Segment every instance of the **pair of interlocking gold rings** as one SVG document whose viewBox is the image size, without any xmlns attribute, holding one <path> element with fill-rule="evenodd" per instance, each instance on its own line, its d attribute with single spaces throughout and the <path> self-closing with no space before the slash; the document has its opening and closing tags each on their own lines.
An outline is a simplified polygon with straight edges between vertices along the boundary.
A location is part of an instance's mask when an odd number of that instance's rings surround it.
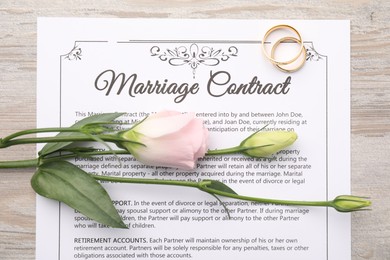
<svg viewBox="0 0 390 260">
<path fill-rule="evenodd" d="M 305 63 L 307 54 L 303 44 L 302 38 L 299 32 L 293 27 L 289 25 L 282 24 L 274 26 L 267 31 L 264 36 L 262 43 L 262 47 L 264 54 L 271 63 L 275 65 L 278 69 L 284 72 L 294 72 L 302 68 Z M 276 60 L 275 55 L 276 50 L 281 43 L 285 43 L 287 42 L 293 42 L 299 44 L 299 48 L 298 52 L 294 57 L 287 60 Z M 266 48 L 266 42 L 270 35 L 274 32 L 278 30 L 286 30 L 286 29 L 293 32 L 296 35 L 292 36 L 285 36 L 279 39 L 273 44 L 270 53 Z"/>
</svg>

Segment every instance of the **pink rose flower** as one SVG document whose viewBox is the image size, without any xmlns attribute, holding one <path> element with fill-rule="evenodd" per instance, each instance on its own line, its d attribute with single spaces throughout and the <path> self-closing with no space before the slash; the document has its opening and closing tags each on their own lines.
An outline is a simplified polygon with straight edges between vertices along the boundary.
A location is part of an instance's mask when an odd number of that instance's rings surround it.
<svg viewBox="0 0 390 260">
<path fill-rule="evenodd" d="M 203 157 L 207 151 L 208 147 L 208 130 L 203 126 L 203 122 L 200 118 L 195 118 L 195 113 L 190 113 L 184 114 L 174 111 L 162 111 L 151 115 L 129 130 L 121 134 L 121 137 L 127 140 L 140 143 L 140 144 L 125 142 L 121 144 L 139 161 L 148 165 L 171 167 L 185 169 L 193 169 L 198 158 Z"/>
</svg>

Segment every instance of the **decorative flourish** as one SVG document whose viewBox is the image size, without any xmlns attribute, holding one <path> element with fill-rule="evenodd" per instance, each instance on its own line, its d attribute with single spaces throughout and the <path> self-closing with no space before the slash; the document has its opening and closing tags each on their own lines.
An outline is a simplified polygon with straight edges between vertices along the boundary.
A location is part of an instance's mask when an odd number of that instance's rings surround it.
<svg viewBox="0 0 390 260">
<path fill-rule="evenodd" d="M 76 42 L 73 48 L 69 53 L 64 55 L 64 59 L 71 60 L 81 60 L 82 52 L 81 48 L 77 45 L 77 43 Z"/>
<path fill-rule="evenodd" d="M 221 49 L 215 49 L 212 47 L 207 46 L 199 47 L 196 43 L 192 43 L 189 48 L 185 46 L 176 47 L 172 49 L 167 48 L 164 52 L 159 46 L 154 46 L 150 49 L 151 55 L 157 57 L 162 61 L 167 61 L 170 65 L 175 66 L 189 65 L 193 71 L 193 77 L 195 78 L 196 69 L 197 69 L 199 65 L 213 66 L 217 66 L 220 62 L 229 60 L 231 56 L 236 58 L 238 51 L 237 47 L 233 46 L 229 47 L 225 52 Z"/>
<path fill-rule="evenodd" d="M 318 61 L 323 59 L 323 55 L 319 54 L 314 48 L 313 43 L 309 42 L 311 43 L 306 43 L 305 46 L 307 54 L 306 61 Z"/>
</svg>

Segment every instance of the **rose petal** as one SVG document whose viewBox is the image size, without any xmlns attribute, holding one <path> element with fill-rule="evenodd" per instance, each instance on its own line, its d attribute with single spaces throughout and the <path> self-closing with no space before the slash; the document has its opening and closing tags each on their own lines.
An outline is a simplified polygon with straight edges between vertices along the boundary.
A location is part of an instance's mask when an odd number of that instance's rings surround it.
<svg viewBox="0 0 390 260">
<path fill-rule="evenodd" d="M 155 116 L 149 119 L 149 117 L 140 124 L 134 128 L 134 130 L 143 134 L 150 137 L 154 138 L 162 136 L 173 133 L 178 131 L 184 127 L 195 118 L 193 113 L 185 114 L 179 114 L 181 113 L 175 115 L 159 117 Z"/>
<path fill-rule="evenodd" d="M 158 140 L 152 139 L 146 140 L 142 140 L 146 147 L 141 147 L 137 152 L 137 159 L 142 162 L 150 165 L 161 166 L 173 167 L 177 167 L 185 169 L 192 169 L 195 163 L 193 159 L 193 145 L 189 142 L 184 142 L 183 138 L 173 134 L 158 138 Z"/>
<path fill-rule="evenodd" d="M 138 160 L 148 165 L 163 166 L 185 169 L 193 169 L 198 158 L 204 156 L 207 150 L 208 144 L 208 130 L 203 125 L 203 121 L 195 117 L 194 113 L 183 114 L 173 111 L 164 111 L 152 115 L 127 132 L 123 133 L 122 137 L 129 138 L 128 140 L 139 142 L 145 145 L 137 145 L 130 142 L 123 144 Z"/>
</svg>

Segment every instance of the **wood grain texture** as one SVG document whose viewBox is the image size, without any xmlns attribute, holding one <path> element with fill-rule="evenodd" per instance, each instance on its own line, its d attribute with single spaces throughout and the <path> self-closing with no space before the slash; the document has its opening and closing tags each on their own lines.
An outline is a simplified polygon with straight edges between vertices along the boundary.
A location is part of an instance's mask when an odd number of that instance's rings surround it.
<svg viewBox="0 0 390 260">
<path fill-rule="evenodd" d="M 18 130 L 35 127 L 36 103 L 36 20 L 40 16 L 95 17 L 141 18 L 221 18 L 246 19 L 351 19 L 351 78 L 352 140 L 352 194 L 370 196 L 373 202 L 373 210 L 364 213 L 352 214 L 352 259 L 390 259 L 390 202 L 389 198 L 390 182 L 390 164 L 389 160 L 390 128 L 390 2 L 386 0 L 380 1 L 357 0 L 351 1 L 295 1 L 291 0 L 269 1 L 238 1 L 180 0 L 154 1 L 131 0 L 123 1 L 82 1 L 22 0 L 18 1 L 2 0 L 0 6 L 0 137 Z M 35 249 L 35 195 L 29 183 L 33 170 L 24 169 L 20 170 L 0 170 L 0 258 L 5 260 L 18 259 L 34 259 Z M 35 153 L 34 146 L 23 146 L 0 152 L 0 160 L 7 160 L 33 157 Z"/>
</svg>

